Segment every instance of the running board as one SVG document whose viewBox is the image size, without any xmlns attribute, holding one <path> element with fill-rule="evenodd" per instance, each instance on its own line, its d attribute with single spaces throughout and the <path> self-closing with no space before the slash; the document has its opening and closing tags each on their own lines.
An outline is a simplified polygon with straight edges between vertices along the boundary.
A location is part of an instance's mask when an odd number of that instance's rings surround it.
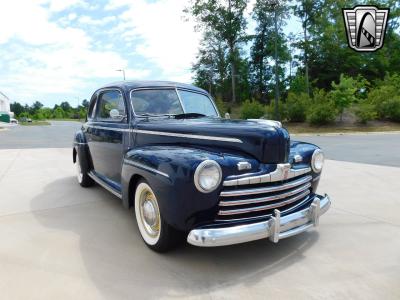
<svg viewBox="0 0 400 300">
<path fill-rule="evenodd" d="M 122 194 L 111 187 L 105 182 L 91 171 L 88 174 L 88 176 L 94 180 L 94 181 L 105 189 L 110 192 L 114 195 L 121 199 L 122 199 Z"/>
</svg>

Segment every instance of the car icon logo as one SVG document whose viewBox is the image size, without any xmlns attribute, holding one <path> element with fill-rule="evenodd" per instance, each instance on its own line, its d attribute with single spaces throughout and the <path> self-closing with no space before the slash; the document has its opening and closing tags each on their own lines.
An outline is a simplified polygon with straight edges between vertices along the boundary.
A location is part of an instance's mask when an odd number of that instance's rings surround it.
<svg viewBox="0 0 400 300">
<path fill-rule="evenodd" d="M 386 30 L 387 21 L 390 9 L 379 9 L 374 6 L 356 6 L 352 9 L 342 9 L 347 35 L 348 43 L 351 49 L 361 52 L 373 52 L 383 47 L 384 38 Z"/>
</svg>

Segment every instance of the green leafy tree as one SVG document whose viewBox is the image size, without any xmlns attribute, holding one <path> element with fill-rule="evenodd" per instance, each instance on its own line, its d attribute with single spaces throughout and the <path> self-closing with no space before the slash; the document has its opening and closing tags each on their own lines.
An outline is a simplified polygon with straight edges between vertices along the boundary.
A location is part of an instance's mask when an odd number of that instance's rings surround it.
<svg viewBox="0 0 400 300">
<path fill-rule="evenodd" d="M 88 109 L 89 105 L 89 101 L 86 99 L 85 98 L 82 102 L 82 106 L 86 109 Z"/>
<path fill-rule="evenodd" d="M 227 59 L 229 62 L 231 71 L 230 74 L 232 85 L 231 91 L 232 93 L 232 103 L 236 102 L 236 74 L 238 57 L 240 56 L 240 44 L 246 39 L 246 35 L 245 31 L 247 23 L 246 19 L 244 15 L 244 10 L 246 9 L 248 0 L 192 0 L 189 7 L 185 11 L 195 18 L 198 23 L 197 28 L 218 39 L 227 47 L 228 51 Z"/>
<path fill-rule="evenodd" d="M 286 71 L 284 66 L 291 58 L 283 30 L 287 16 L 288 18 L 287 7 L 284 1 L 280 1 L 279 5 L 274 5 L 278 2 L 269 0 L 257 0 L 252 13 L 252 17 L 256 22 L 257 26 L 253 38 L 253 43 L 250 54 L 251 60 L 251 81 L 254 87 L 255 97 L 263 102 L 267 102 L 268 94 L 273 92 L 278 84 L 278 91 L 284 90 L 284 86 L 281 86 L 284 81 Z M 277 71 L 274 65 L 269 62 L 275 59 L 275 41 L 276 39 L 277 63 Z M 277 24 L 275 28 L 275 16 Z"/>
<path fill-rule="evenodd" d="M 58 119 L 63 119 L 65 116 L 65 112 L 61 106 L 59 106 L 55 108 L 53 112 L 53 118 Z"/>
<path fill-rule="evenodd" d="M 342 122 L 343 113 L 346 108 L 350 107 L 350 105 L 356 101 L 355 93 L 357 92 L 357 87 L 356 80 L 350 77 L 347 77 L 341 74 L 339 83 L 332 82 L 332 90 L 329 95 L 333 101 L 336 108 L 340 114 L 340 119 Z"/>
<path fill-rule="evenodd" d="M 14 102 L 10 104 L 10 110 L 15 113 L 15 114 L 17 117 L 20 116 L 21 113 L 25 112 L 25 108 L 21 104 L 17 102 Z"/>
</svg>

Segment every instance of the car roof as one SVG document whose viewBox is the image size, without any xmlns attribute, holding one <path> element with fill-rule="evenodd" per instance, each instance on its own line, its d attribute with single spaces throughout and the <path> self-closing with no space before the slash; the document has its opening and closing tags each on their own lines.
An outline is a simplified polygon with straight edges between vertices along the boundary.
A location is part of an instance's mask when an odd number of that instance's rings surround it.
<svg viewBox="0 0 400 300">
<path fill-rule="evenodd" d="M 177 88 L 188 89 L 196 91 L 207 94 L 208 93 L 204 90 L 195 86 L 188 84 L 181 83 L 169 81 L 120 81 L 116 82 L 110 83 L 100 88 L 111 88 L 115 87 L 120 88 L 126 91 L 129 91 L 133 89 L 146 88 L 153 88 L 168 87 Z"/>
</svg>

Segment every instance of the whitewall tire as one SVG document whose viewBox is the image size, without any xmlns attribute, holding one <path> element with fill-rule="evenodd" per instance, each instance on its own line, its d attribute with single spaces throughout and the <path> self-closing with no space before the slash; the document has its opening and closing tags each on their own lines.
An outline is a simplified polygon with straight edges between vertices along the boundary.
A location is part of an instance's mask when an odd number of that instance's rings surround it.
<svg viewBox="0 0 400 300">
<path fill-rule="evenodd" d="M 170 250 L 184 240 L 182 232 L 175 229 L 164 221 L 162 213 L 159 203 L 160 203 L 150 185 L 145 180 L 141 180 L 137 185 L 135 192 L 134 202 L 135 214 L 138 227 L 141 235 L 146 245 L 153 250 L 159 252 L 165 252 Z"/>
</svg>

